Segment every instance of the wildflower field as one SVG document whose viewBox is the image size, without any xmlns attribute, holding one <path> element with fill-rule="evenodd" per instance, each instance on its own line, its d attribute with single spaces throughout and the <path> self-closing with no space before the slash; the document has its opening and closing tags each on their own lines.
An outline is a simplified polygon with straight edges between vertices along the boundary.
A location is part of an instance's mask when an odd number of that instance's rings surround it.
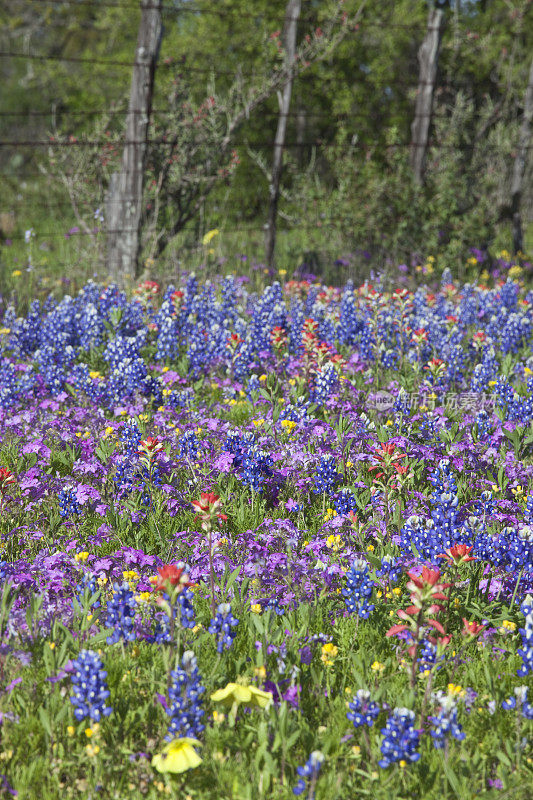
<svg viewBox="0 0 533 800">
<path fill-rule="evenodd" d="M 247 278 L 227 277 L 201 283 L 192 273 L 179 287 L 144 282 L 129 296 L 114 287 L 89 283 L 74 297 L 36 299 L 23 309 L 5 297 L 1 308 L 0 443 L 0 796 L 47 800 L 70 798 L 288 799 L 417 798 L 531 798 L 533 790 L 533 689 L 533 294 L 514 267 L 483 285 L 455 283 L 448 271 L 430 286 L 395 289 L 379 284 L 335 288 L 285 278 L 254 291 Z"/>
</svg>

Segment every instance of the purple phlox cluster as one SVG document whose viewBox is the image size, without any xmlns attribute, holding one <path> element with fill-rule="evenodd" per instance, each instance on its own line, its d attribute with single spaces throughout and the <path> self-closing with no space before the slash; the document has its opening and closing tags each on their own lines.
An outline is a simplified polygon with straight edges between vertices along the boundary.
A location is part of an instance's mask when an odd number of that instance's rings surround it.
<svg viewBox="0 0 533 800">
<path fill-rule="evenodd" d="M 108 716 L 112 713 L 112 708 L 105 704 L 110 695 L 106 681 L 107 673 L 103 668 L 102 661 L 96 652 L 88 650 L 82 650 L 77 658 L 71 663 L 74 671 L 71 675 L 71 679 L 73 686 L 73 695 L 70 700 L 74 708 L 74 715 L 79 722 L 89 717 L 93 722 L 99 722 L 103 717 Z"/>
<path fill-rule="evenodd" d="M 465 734 L 457 720 L 458 707 L 456 698 L 440 692 L 433 694 L 433 699 L 439 704 L 440 708 L 439 713 L 434 716 L 430 716 L 428 719 L 432 727 L 430 733 L 434 745 L 436 749 L 443 749 L 447 742 L 447 737 L 451 736 L 459 741 L 464 740 Z"/>
<path fill-rule="evenodd" d="M 420 738 L 420 732 L 414 728 L 415 713 L 407 708 L 395 708 L 389 717 L 385 727 L 380 730 L 384 738 L 380 748 L 383 758 L 378 762 L 380 767 L 385 768 L 396 762 L 404 761 L 409 763 L 418 761 L 421 755 L 417 751 Z"/>
<path fill-rule="evenodd" d="M 517 650 L 517 654 L 522 658 L 522 665 L 517 672 L 518 677 L 524 677 L 533 672 L 533 598 L 529 594 L 525 599 L 521 606 L 521 611 L 525 618 L 525 622 L 524 627 L 519 629 L 522 640 L 521 647 Z"/>
<path fill-rule="evenodd" d="M 232 615 L 230 604 L 226 603 L 218 604 L 217 612 L 210 624 L 208 630 L 211 634 L 215 636 L 217 644 L 217 652 L 220 653 L 231 648 L 234 639 L 236 635 L 236 630 L 234 630 L 237 626 L 239 621 Z"/>
<path fill-rule="evenodd" d="M 166 712 L 171 719 L 166 737 L 167 741 L 185 737 L 198 738 L 199 734 L 204 730 L 205 726 L 202 722 L 204 714 L 202 695 L 205 691 L 198 669 L 196 656 L 192 650 L 184 651 L 180 666 L 171 672 L 171 684 L 169 690 L 169 703 L 166 708 Z"/>
<path fill-rule="evenodd" d="M 529 703 L 527 699 L 528 693 L 528 687 L 526 686 L 515 687 L 514 692 L 515 696 L 508 699 L 502 702 L 502 707 L 506 710 L 516 709 L 520 711 L 523 717 L 529 720 L 533 720 L 533 704 Z"/>
<path fill-rule="evenodd" d="M 348 705 L 349 711 L 347 714 L 347 719 L 352 722 L 355 728 L 365 725 L 370 727 L 373 726 L 376 719 L 380 712 L 380 708 L 377 702 L 371 700 L 370 691 L 361 689 L 357 691 L 352 700 Z"/>
<path fill-rule="evenodd" d="M 310 754 L 309 758 L 304 766 L 297 767 L 297 773 L 300 777 L 296 785 L 293 789 L 293 793 L 298 796 L 304 793 L 308 789 L 307 800 L 314 800 L 315 794 L 314 788 L 324 761 L 324 755 L 319 751 L 314 751 Z"/>
<path fill-rule="evenodd" d="M 375 585 L 369 575 L 369 564 L 363 559 L 355 559 L 346 575 L 347 580 L 346 586 L 342 591 L 349 613 L 357 613 L 360 618 L 367 619 L 376 606 L 368 602 Z"/>
<path fill-rule="evenodd" d="M 107 644 L 113 644 L 122 639 L 128 642 L 136 640 L 136 634 L 134 626 L 137 604 L 133 592 L 128 583 L 125 581 L 120 585 L 116 582 L 113 587 L 113 593 L 107 604 L 107 618 L 106 623 L 108 627 L 114 628 L 114 632 L 107 638 Z"/>
</svg>

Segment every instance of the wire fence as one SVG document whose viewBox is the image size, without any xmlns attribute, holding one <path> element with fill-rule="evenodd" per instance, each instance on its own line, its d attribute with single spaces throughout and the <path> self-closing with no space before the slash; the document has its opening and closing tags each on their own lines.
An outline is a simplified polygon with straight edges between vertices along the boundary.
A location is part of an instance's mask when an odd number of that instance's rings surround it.
<svg viewBox="0 0 533 800">
<path fill-rule="evenodd" d="M 425 142 L 406 140 L 368 142 L 357 138 L 357 130 L 352 135 L 345 129 L 343 141 L 336 140 L 339 124 L 369 120 L 368 109 L 341 113 L 295 109 L 284 114 L 266 109 L 260 112 L 260 120 L 272 120 L 272 125 L 283 116 L 307 125 L 312 121 L 333 131 L 333 136 L 297 137 L 284 142 L 283 148 L 290 151 L 322 151 L 344 156 L 356 150 L 370 152 L 376 147 L 408 149 L 427 148 L 434 153 L 441 151 L 456 151 L 468 155 L 476 148 L 478 141 L 442 142 L 432 139 Z M 132 145 L 147 145 L 160 151 L 175 152 L 177 144 L 164 135 L 135 140 L 113 134 L 105 138 L 64 136 L 0 139 L 0 155 L 14 148 L 21 157 L 21 152 L 39 155 L 48 150 L 104 148 L 106 157 L 115 159 L 119 154 L 117 149 Z M 53 123 L 59 118 L 63 127 L 106 115 L 124 122 L 132 112 L 122 106 L 83 110 L 59 107 L 54 109 L 0 110 L 0 120 L 49 120 Z M 371 84 L 374 89 L 382 89 L 390 95 L 408 93 L 394 98 L 403 102 L 411 102 L 418 89 L 428 86 L 454 90 L 470 87 L 470 81 L 453 78 L 439 85 L 432 81 L 422 81 L 415 75 L 377 77 L 362 69 L 356 80 Z M 79 64 L 109 68 L 131 69 L 139 64 L 134 60 L 64 55 L 52 53 L 22 52 L 6 49 L 0 51 L 1 61 L 58 62 L 66 66 Z M 240 80 L 246 78 L 258 80 L 261 72 L 224 69 L 214 63 L 205 66 L 187 63 L 187 58 L 166 58 L 158 64 L 158 69 L 173 70 L 176 77 L 186 79 L 187 73 Z M 231 20 L 265 21 L 269 24 L 276 24 L 270 15 L 215 7 L 196 3 L 164 4 L 161 9 L 168 15 L 203 15 Z M 84 222 L 85 229 L 75 226 L 62 234 L 55 229 L 35 231 L 40 241 L 70 240 L 95 241 L 105 234 L 123 234 L 132 231 L 126 227 L 110 231 Z M 352 26 L 351 33 L 358 34 L 363 28 L 398 29 L 410 34 L 420 43 L 428 28 L 424 22 L 393 23 L 386 19 L 365 21 Z M 281 222 L 281 230 L 329 230 L 349 231 L 353 221 L 346 219 L 303 221 L 293 217 Z M 106 9 L 138 11 L 140 4 L 105 0 L 62 0 L 61 6 L 84 7 L 96 11 Z M 257 139 L 257 135 L 246 138 L 232 138 L 232 147 L 256 150 L 273 148 L 277 142 L 272 138 Z M 36 170 L 18 169 L 0 171 L 1 178 L 22 181 L 32 178 L 47 179 L 47 168 Z M 517 150 L 509 145 L 483 141 L 483 149 L 510 159 L 516 158 Z M 161 128 L 167 120 L 171 126 L 176 117 L 176 110 L 158 107 L 151 111 L 151 117 Z M 249 234 L 266 231 L 266 225 L 254 224 L 245 226 L 231 226 L 226 233 Z M 49 209 L 63 209 L 68 206 L 67 198 L 58 201 L 43 195 L 41 204 Z M 448 118 L 451 113 L 450 109 L 442 108 L 417 116 L 428 118 Z M 298 24 L 319 24 L 321 13 L 297 17 Z M 312 71 L 298 75 L 298 80 L 320 80 L 324 84 L 328 83 L 327 77 L 314 75 Z M 455 30 L 456 42 L 468 41 L 472 46 L 471 33 Z M 185 244 L 180 248 L 191 251 L 204 251 L 203 244 Z M 23 196 L 10 200 L 12 209 L 23 206 L 27 199 Z M 79 170 L 63 170 L 64 179 L 79 177 Z M 8 238 L 13 242 L 24 240 L 25 234 L 15 233 Z M 41 0 L 41 5 L 58 8 L 58 3 L 51 0 Z M 521 146 L 522 153 L 533 149 L 533 143 Z M 143 4 L 143 8 L 158 8 L 160 4 Z M 281 26 L 289 20 L 284 17 L 276 22 Z M 64 20 L 54 18 L 52 27 Z M 277 68 L 281 74 L 286 67 L 282 65 Z M 67 262 L 56 266 L 68 268 Z M 84 205 L 80 211 L 90 213 Z"/>
</svg>

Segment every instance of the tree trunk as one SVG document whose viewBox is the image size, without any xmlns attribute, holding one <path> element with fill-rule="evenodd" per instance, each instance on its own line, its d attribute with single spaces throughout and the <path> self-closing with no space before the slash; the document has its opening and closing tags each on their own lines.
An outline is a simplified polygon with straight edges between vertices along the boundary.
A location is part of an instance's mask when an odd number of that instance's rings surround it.
<svg viewBox="0 0 533 800">
<path fill-rule="evenodd" d="M 144 176 L 155 71 L 162 34 L 162 23 L 161 16 L 162 0 L 141 0 L 141 17 L 131 84 L 121 171 L 112 176 L 108 192 L 106 212 L 107 242 L 107 267 L 109 275 L 122 287 L 137 277 L 140 246 L 142 203 Z"/>
<path fill-rule="evenodd" d="M 272 170 L 269 188 L 269 204 L 265 240 L 266 261 L 270 271 L 274 270 L 276 235 L 277 212 L 279 197 L 279 191 L 282 169 L 284 144 L 293 83 L 293 76 L 291 72 L 283 88 L 280 99 L 280 112 L 275 139 Z M 284 45 L 288 64 L 292 64 L 295 58 L 296 48 L 297 21 L 301 10 L 301 0 L 288 0 L 287 4 L 284 31 Z"/>
<path fill-rule="evenodd" d="M 423 182 L 424 166 L 426 154 L 432 107 L 433 95 L 438 63 L 438 56 L 444 19 L 442 10 L 429 10 L 427 32 L 418 53 L 419 65 L 419 82 L 416 101 L 415 116 L 411 128 L 412 135 L 410 161 L 416 182 L 420 184 Z"/>
<path fill-rule="evenodd" d="M 526 162 L 526 158 L 531 132 L 531 124 L 533 117 L 533 59 L 530 66 L 528 85 L 526 90 L 522 123 L 520 129 L 519 140 L 514 164 L 511 191 L 511 200 L 513 243 L 513 254 L 523 252 L 523 237 L 521 215 L 521 205 L 522 185 Z"/>
</svg>

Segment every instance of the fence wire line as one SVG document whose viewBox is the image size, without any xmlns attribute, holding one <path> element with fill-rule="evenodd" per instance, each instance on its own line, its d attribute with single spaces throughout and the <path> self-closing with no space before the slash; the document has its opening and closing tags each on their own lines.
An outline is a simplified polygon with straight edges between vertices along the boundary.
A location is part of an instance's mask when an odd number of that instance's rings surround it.
<svg viewBox="0 0 533 800">
<path fill-rule="evenodd" d="M 78 147 L 123 146 L 153 145 L 171 147 L 177 147 L 176 143 L 169 141 L 165 139 L 131 140 L 120 140 L 110 141 L 109 139 L 99 140 L 53 141 L 31 140 L 27 141 L 7 140 L 0 140 L 0 147 L 27 147 L 31 148 L 46 147 Z M 469 150 L 476 146 L 476 143 L 444 144 L 444 143 L 426 142 L 399 142 L 383 143 L 381 147 L 389 148 L 396 147 L 423 147 L 440 149 Z M 290 148 L 313 147 L 328 149 L 333 149 L 341 147 L 340 143 L 317 140 L 308 141 L 291 141 L 283 143 L 283 148 Z M 241 141 L 232 142 L 233 147 L 243 146 L 256 147 L 274 147 L 276 144 L 275 140 L 269 140 L 257 142 Z M 372 149 L 372 145 L 357 141 L 348 145 L 345 150 L 349 151 L 354 148 Z M 507 146 L 487 143 L 483 143 L 484 147 L 492 150 L 501 151 L 507 150 Z M 514 145 L 511 150 L 528 149 L 533 148 L 533 143 L 520 147 Z"/>
<path fill-rule="evenodd" d="M 80 63 L 105 66 L 112 66 L 130 68 L 137 66 L 147 66 L 146 62 L 130 62 L 91 58 L 82 56 L 78 57 L 25 53 L 6 51 L 0 51 L 0 58 L 7 58 L 43 61 L 52 61 L 66 63 Z M 157 69 L 166 68 L 174 68 L 179 72 L 180 67 L 184 72 L 222 76 L 256 78 L 262 75 L 258 72 L 242 72 L 237 69 L 233 70 L 229 69 L 225 70 L 217 69 L 213 66 L 203 67 L 197 67 L 187 64 L 183 56 L 182 60 L 164 59 L 157 62 Z M 417 86 L 424 85 L 436 85 L 435 81 L 417 81 Z M 466 86 L 470 85 L 467 81 L 455 82 L 455 85 Z M 282 73 L 285 67 L 279 66 L 278 72 Z M 303 71 L 298 77 L 307 77 Z M 315 66 L 313 61 L 309 66 Z M 400 86 L 404 82 L 397 82 Z M 365 76 L 369 73 L 362 72 Z M 385 82 L 383 86 L 389 86 Z"/>
<path fill-rule="evenodd" d="M 281 20 L 276 21 L 272 20 L 264 13 L 244 12 L 238 10 L 207 8 L 195 6 L 190 4 L 177 7 L 163 4 L 161 10 L 163 14 L 173 14 L 178 15 L 187 14 L 215 16 L 222 19 L 247 19 L 254 20 L 263 19 L 273 24 L 283 25 L 287 21 L 317 24 L 321 22 L 316 16 L 308 16 L 288 17 L 284 16 Z M 79 7 L 86 7 L 98 9 L 109 8 L 122 8 L 129 11 L 142 11 L 143 6 L 139 3 L 132 6 L 131 4 L 114 2 L 94 2 L 94 0 L 61 0 L 65 3 Z M 380 27 L 405 29 L 412 30 L 418 24 L 421 30 L 428 30 L 425 20 L 418 23 L 389 23 L 384 20 L 371 22 L 372 27 Z M 156 10 L 160 7 L 155 4 L 148 4 L 143 8 Z M 57 5 L 57 0 L 41 0 L 42 4 L 47 3 Z M 342 15 L 339 13 L 339 20 L 342 21 Z"/>
</svg>

